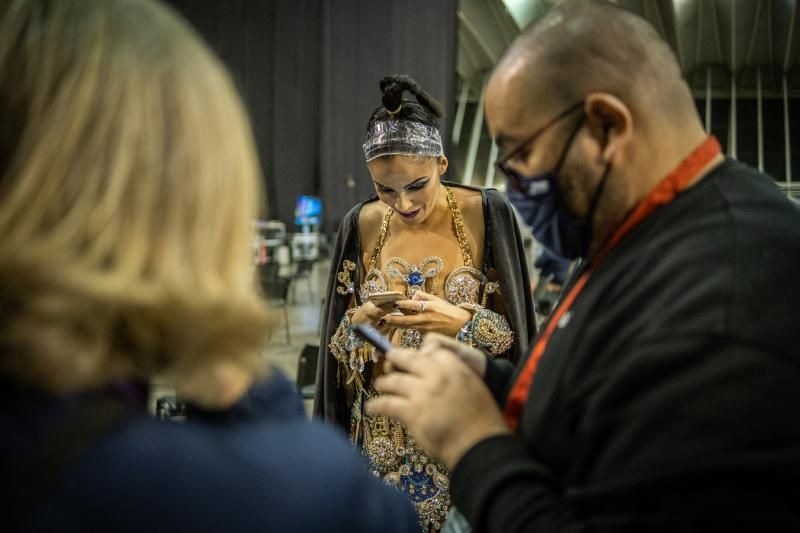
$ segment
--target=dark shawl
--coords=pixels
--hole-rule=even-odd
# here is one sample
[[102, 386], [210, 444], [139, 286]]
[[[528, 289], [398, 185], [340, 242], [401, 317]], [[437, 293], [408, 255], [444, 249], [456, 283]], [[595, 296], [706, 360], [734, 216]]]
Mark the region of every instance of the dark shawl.
[[[506, 356], [515, 364], [527, 349], [535, 333], [534, 314], [530, 281], [521, 237], [514, 212], [503, 194], [494, 189], [482, 190], [484, 226], [484, 254], [482, 269], [485, 275], [490, 268], [494, 268], [499, 282], [508, 320], [514, 333], [514, 345]], [[350, 415], [344, 388], [337, 385], [337, 375], [338, 363], [328, 349], [328, 344], [350, 302], [351, 294], [342, 295], [337, 293], [336, 287], [341, 285], [336, 276], [342, 269], [343, 261], [350, 260], [358, 266], [351, 277], [357, 292], [355, 296], [358, 304], [362, 303], [357, 293], [361, 282], [360, 278], [363, 267], [359, 230], [359, 216], [362, 206], [378, 199], [374, 197], [357, 205], [347, 213], [341, 222], [334, 247], [321, 325], [321, 335], [316, 384], [316, 393], [313, 410], [314, 416], [330, 421], [349, 429]], [[451, 187], [473, 188], [451, 183], [442, 182]]]

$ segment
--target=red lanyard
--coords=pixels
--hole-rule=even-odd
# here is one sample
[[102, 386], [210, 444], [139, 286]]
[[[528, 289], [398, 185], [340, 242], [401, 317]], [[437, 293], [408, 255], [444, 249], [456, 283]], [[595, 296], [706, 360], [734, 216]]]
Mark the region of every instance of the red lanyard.
[[562, 318], [571, 307], [597, 267], [609, 253], [630, 230], [640, 223], [659, 207], [669, 204], [698, 174], [706, 166], [721, 152], [720, 144], [714, 136], [710, 136], [700, 145], [658, 184], [636, 207], [615, 232], [609, 240], [592, 259], [588, 267], [563, 299], [550, 319], [544, 332], [537, 340], [532, 351], [515, 383], [509, 395], [504, 412], [505, 421], [513, 431], [517, 429], [523, 407], [529, 395], [531, 386], [540, 360], [545, 352], [549, 340]]

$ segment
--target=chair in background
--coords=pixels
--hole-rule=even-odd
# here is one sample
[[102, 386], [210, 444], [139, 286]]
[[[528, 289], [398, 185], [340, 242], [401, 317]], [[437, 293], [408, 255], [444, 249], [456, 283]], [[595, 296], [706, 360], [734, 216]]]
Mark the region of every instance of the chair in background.
[[300, 260], [295, 263], [296, 267], [294, 272], [289, 279], [291, 280], [291, 293], [292, 301], [296, 303], [296, 281], [305, 280], [309, 302], [313, 299], [313, 296], [311, 282], [311, 278], [313, 273], [314, 261], [310, 260]]
[[269, 263], [259, 266], [260, 281], [263, 294], [268, 304], [283, 309], [285, 333], [287, 344], [291, 344], [288, 307], [288, 296], [291, 283], [291, 279], [282, 277], [278, 275], [279, 265], [276, 263]]
[[318, 356], [319, 354], [319, 346], [306, 344], [303, 349], [298, 360], [296, 384], [298, 392], [302, 395], [303, 399], [313, 399], [315, 395], [315, 388]]

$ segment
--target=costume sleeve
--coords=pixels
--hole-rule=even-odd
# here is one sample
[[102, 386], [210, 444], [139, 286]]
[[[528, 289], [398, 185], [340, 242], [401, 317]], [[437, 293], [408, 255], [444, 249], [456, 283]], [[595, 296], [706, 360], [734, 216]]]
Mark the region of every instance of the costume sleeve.
[[[508, 357], [514, 344], [514, 333], [504, 312], [505, 311], [499, 291], [499, 283], [495, 281], [487, 281], [484, 293], [484, 298], [481, 305], [472, 305], [468, 307], [473, 313], [471, 318], [461, 329], [457, 335], [457, 340], [482, 350], [492, 357]], [[492, 307], [488, 307], [490, 296]]]
[[351, 320], [355, 307], [355, 300], [351, 299], [351, 307], [344, 314], [336, 330], [330, 339], [328, 347], [330, 353], [338, 363], [339, 371], [339, 381], [338, 386], [347, 388], [349, 394], [354, 388], [364, 390], [364, 371], [368, 362], [377, 362], [375, 347], [355, 333], [352, 328]]
[[532, 292], [530, 288], [530, 279], [521, 235], [514, 212], [504, 195], [498, 191], [490, 189], [484, 192], [485, 256], [491, 283], [496, 281], [496, 286], [491, 289], [492, 293], [488, 295], [486, 307], [504, 316], [513, 334], [511, 345], [503, 356], [514, 364], [526, 355], [531, 341], [536, 331]]
[[[533, 325], [532, 300], [525, 257], [515, 216], [509, 204], [496, 190], [484, 191], [483, 203], [484, 215], [484, 246], [485, 250], [484, 265], [487, 279], [484, 285], [480, 305], [472, 306], [473, 317], [459, 332], [457, 339], [482, 350], [493, 357], [500, 357], [515, 361], [519, 360], [529, 341], [529, 334]], [[530, 317], [524, 313], [529, 306], [531, 311]]]
[[491, 532], [675, 531], [689, 529], [697, 532], [748, 529], [791, 530], [794, 508], [782, 487], [792, 486], [800, 474], [800, 425], [792, 423], [800, 397], [800, 368], [792, 358], [729, 339], [698, 335], [665, 337], [638, 342], [600, 379], [592, 375], [568, 386], [574, 397], [564, 399], [563, 414], [575, 428], [567, 468], [558, 477], [537, 456], [535, 442], [526, 441], [524, 417], [520, 434], [486, 439], [468, 451], [453, 471], [452, 500], [476, 530]]

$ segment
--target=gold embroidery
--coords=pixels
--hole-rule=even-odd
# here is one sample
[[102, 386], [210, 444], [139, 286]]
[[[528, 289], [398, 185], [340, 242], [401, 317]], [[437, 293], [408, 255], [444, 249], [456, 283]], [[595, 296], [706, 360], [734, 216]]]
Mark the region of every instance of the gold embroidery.
[[336, 290], [338, 294], [342, 295], [351, 294], [354, 292], [354, 284], [351, 278], [351, 273], [355, 271], [356, 267], [355, 263], [349, 260], [344, 260], [342, 266], [343, 270], [337, 274], [337, 280], [344, 286], [338, 286]]
[[479, 309], [473, 316], [473, 331], [472, 340], [476, 345], [485, 349], [492, 355], [498, 355], [503, 353], [509, 349], [513, 344], [514, 334], [505, 318], [501, 315], [492, 311], [484, 309]]
[[482, 299], [481, 306], [487, 307], [487, 303], [489, 295], [496, 294], [500, 295], [500, 285], [498, 281], [486, 282], [484, 293]]

